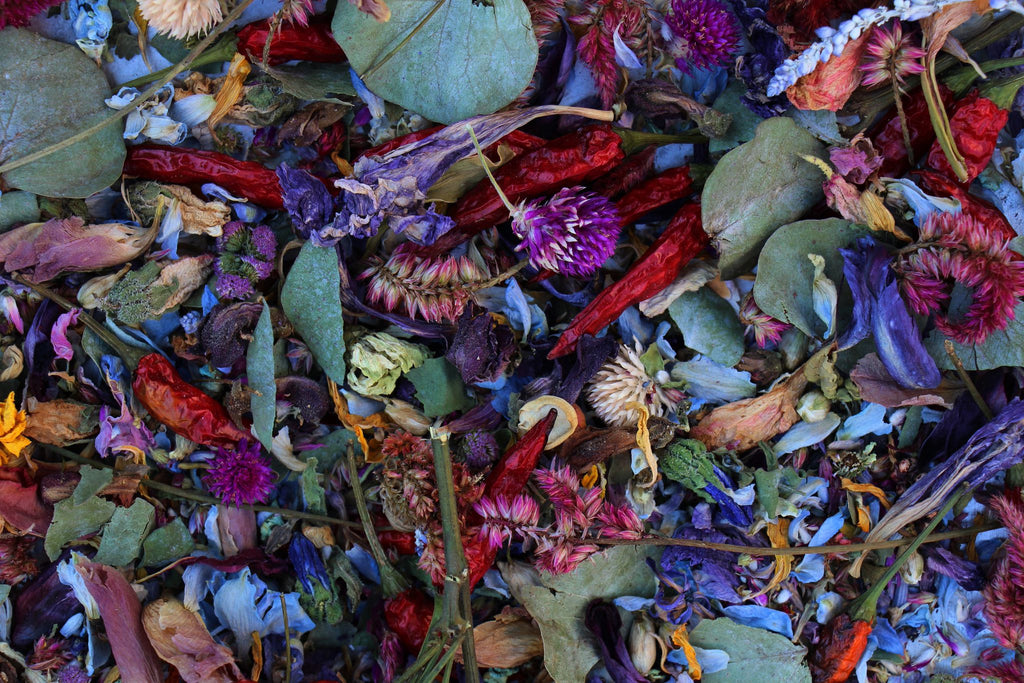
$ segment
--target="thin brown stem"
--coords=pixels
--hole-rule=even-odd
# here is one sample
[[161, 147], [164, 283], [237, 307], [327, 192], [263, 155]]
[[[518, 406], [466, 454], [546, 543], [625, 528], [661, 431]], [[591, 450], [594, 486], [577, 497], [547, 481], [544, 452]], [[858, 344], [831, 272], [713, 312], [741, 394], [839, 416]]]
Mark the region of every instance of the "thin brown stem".
[[902, 135], [908, 157], [908, 163], [912, 166], [916, 163], [909, 130], [908, 122], [902, 101], [901, 92], [896, 79], [891, 77], [894, 100], [897, 112], [900, 122]]

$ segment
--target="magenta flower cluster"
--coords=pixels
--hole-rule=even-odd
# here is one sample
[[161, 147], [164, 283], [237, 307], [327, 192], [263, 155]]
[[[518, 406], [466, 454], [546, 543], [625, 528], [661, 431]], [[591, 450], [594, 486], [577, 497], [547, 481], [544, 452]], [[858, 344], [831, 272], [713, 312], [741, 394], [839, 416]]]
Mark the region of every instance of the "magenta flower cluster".
[[737, 20], [725, 4], [717, 0], [672, 0], [670, 13], [666, 18], [667, 25], [678, 39], [682, 57], [676, 60], [677, 67], [688, 74], [692, 69], [703, 69], [714, 66], [726, 66], [739, 45], [740, 32]]
[[512, 231], [523, 241], [516, 247], [516, 251], [525, 251], [534, 267], [574, 277], [586, 278], [594, 274], [612, 254], [622, 228], [618, 212], [610, 200], [577, 186], [560, 190], [547, 201], [537, 200], [520, 205], [513, 214]]
[[[1024, 262], [1009, 247], [1006, 240], [995, 235], [984, 223], [969, 215], [937, 212], [930, 215], [921, 226], [919, 239], [915, 247], [898, 259], [895, 268], [902, 276], [901, 289], [910, 308], [920, 315], [936, 313], [936, 327], [943, 333], [962, 344], [980, 344], [993, 332], [1004, 329], [1014, 317], [1014, 308], [1024, 292]], [[971, 290], [971, 302], [966, 311], [955, 320], [950, 317], [949, 306], [955, 283]]]
[[262, 503], [268, 501], [273, 488], [275, 475], [267, 458], [263, 456], [258, 441], [251, 444], [243, 439], [235, 450], [218, 449], [216, 456], [210, 462], [210, 466], [203, 478], [204, 483], [211, 493], [226, 503], [239, 507], [244, 504]]

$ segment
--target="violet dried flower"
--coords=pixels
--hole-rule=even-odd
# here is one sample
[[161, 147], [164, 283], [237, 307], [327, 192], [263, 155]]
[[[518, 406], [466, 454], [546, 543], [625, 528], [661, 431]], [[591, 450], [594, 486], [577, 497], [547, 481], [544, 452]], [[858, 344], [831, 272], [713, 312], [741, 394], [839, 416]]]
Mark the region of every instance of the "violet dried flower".
[[688, 73], [693, 69], [704, 69], [715, 66], [726, 66], [738, 47], [740, 35], [736, 19], [725, 4], [717, 0], [672, 0], [670, 13], [666, 18], [666, 23], [678, 39], [682, 57], [676, 60], [676, 64], [683, 72]]
[[270, 276], [273, 271], [277, 247], [275, 235], [267, 226], [259, 225], [251, 228], [239, 221], [231, 221], [224, 226], [222, 235], [217, 238], [216, 245], [221, 254], [214, 264], [214, 270], [218, 277], [216, 288], [219, 295], [226, 299], [247, 299], [254, 291], [253, 285]]
[[487, 469], [496, 461], [500, 454], [499, 446], [493, 434], [487, 431], [477, 429], [466, 434], [461, 442], [460, 450], [464, 457], [466, 464], [476, 473]]
[[[1017, 258], [1007, 243], [976, 218], [963, 213], [934, 212], [928, 217], [921, 227], [918, 242], [905, 250], [894, 266], [901, 277], [901, 289], [912, 311], [922, 315], [937, 312], [936, 327], [943, 333], [962, 344], [980, 344], [993, 332], [1005, 329], [1014, 318], [1014, 308], [1024, 293], [1024, 261]], [[970, 304], [958, 320], [951, 319], [949, 307], [955, 284], [972, 290]]]
[[261, 454], [259, 442], [251, 444], [242, 439], [235, 450], [218, 449], [217, 455], [211, 460], [209, 469], [203, 477], [203, 481], [212, 494], [225, 502], [237, 506], [267, 502], [273, 489], [275, 476], [268, 460]]
[[531, 266], [540, 269], [545, 269], [572, 277], [586, 278], [594, 274], [612, 254], [622, 228], [620, 219], [613, 203], [603, 197], [577, 186], [560, 190], [549, 199], [524, 202], [512, 211], [512, 230], [522, 241], [514, 250], [527, 252]]

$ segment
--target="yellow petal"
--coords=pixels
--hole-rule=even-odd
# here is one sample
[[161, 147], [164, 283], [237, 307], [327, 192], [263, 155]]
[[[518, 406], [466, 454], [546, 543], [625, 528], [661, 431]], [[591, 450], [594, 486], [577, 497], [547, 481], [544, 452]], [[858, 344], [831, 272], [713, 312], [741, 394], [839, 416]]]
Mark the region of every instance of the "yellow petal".
[[208, 125], [212, 128], [221, 120], [242, 97], [244, 82], [251, 70], [251, 66], [243, 55], [236, 53], [231, 62], [228, 73], [215, 97], [215, 107], [208, 120]]
[[693, 647], [689, 642], [686, 626], [682, 625], [672, 633], [672, 642], [675, 646], [683, 649], [687, 662], [689, 676], [695, 680], [700, 680], [702, 677], [702, 670], [697, 659], [696, 653]]
[[841, 480], [843, 489], [856, 493], [868, 493], [876, 497], [887, 510], [891, 505], [887, 499], [885, 494], [879, 487], [869, 484], [864, 484], [856, 483], [844, 476]]
[[[776, 556], [775, 561], [775, 570], [772, 578], [766, 586], [750, 597], [755, 597], [765, 594], [777, 586], [789, 576], [793, 560], [792, 556]], [[790, 520], [782, 518], [777, 522], [768, 523], [766, 530], [773, 548], [788, 548], [787, 533]]]

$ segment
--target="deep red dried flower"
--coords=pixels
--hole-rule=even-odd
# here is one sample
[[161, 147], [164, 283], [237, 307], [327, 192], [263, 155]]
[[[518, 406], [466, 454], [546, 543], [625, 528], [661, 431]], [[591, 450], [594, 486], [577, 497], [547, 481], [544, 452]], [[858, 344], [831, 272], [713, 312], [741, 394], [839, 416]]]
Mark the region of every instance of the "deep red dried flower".
[[994, 568], [989, 582], [983, 590], [985, 601], [984, 611], [989, 628], [1003, 647], [1024, 651], [1024, 504], [1019, 491], [1010, 491], [993, 499], [990, 505], [1010, 533], [1005, 546], [1005, 555]]
[[20, 27], [27, 25], [34, 16], [53, 6], [60, 5], [63, 0], [0, 0], [0, 29], [10, 26]]
[[[911, 309], [922, 315], [938, 311], [936, 326], [942, 333], [963, 344], [980, 344], [994, 331], [1005, 329], [1014, 316], [1014, 309], [1020, 297], [1024, 296], [1024, 262], [1015, 258], [1006, 241], [975, 218], [963, 213], [955, 214], [936, 212], [929, 216], [921, 227], [919, 241], [897, 260], [895, 267], [901, 278], [901, 289]], [[951, 320], [949, 308], [954, 287], [958, 284], [971, 290], [970, 304], [964, 313], [955, 320]]]

